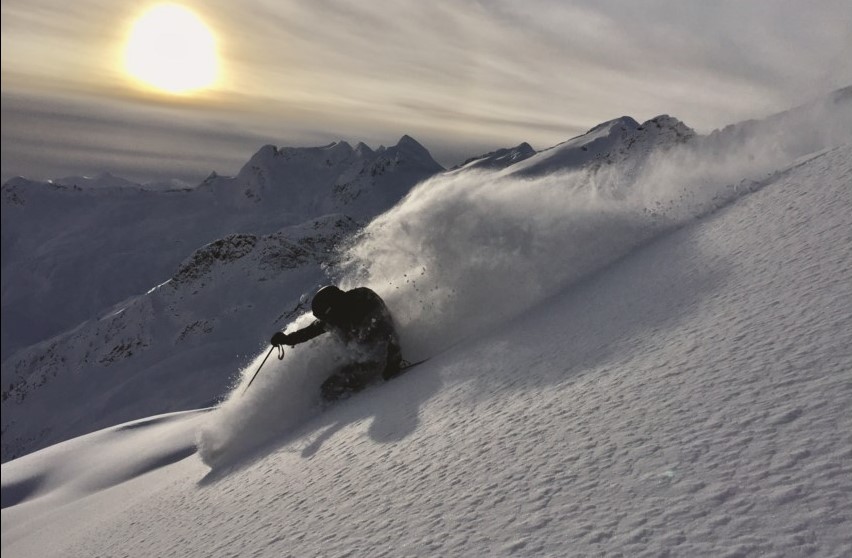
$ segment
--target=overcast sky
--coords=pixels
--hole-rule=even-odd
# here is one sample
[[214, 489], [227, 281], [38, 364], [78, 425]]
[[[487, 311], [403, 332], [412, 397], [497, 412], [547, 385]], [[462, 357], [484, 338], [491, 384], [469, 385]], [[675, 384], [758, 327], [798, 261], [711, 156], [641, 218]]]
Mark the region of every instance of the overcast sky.
[[217, 0], [184, 2], [210, 27], [216, 39], [222, 77], [212, 89], [179, 97], [141, 89], [124, 71], [122, 57], [132, 23], [155, 2], [108, 0], [2, 0], [2, 180], [20, 174], [37, 179], [109, 171], [137, 180], [176, 177], [197, 182], [213, 170], [232, 175], [263, 143], [298, 146], [318, 145], [339, 139], [389, 145], [407, 133], [422, 142], [443, 165], [451, 165], [474, 154], [527, 141], [540, 150], [578, 134], [604, 120], [627, 114], [641, 121], [663, 113], [672, 114], [703, 133], [742, 119], [766, 116], [852, 83], [852, 0], [801, 1], [609, 0], [578, 2], [548, 0], [362, 1]]

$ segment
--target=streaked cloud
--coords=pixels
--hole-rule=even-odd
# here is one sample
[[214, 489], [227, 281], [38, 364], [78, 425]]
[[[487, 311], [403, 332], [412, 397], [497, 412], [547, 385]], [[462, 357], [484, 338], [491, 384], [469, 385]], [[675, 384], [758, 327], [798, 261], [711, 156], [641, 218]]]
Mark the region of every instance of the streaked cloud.
[[670, 112], [703, 132], [743, 118], [759, 117], [852, 83], [852, 10], [847, 0], [808, 3], [780, 0], [733, 2], [603, 0], [598, 2], [526, 1], [349, 2], [330, 0], [307, 2], [266, 0], [187, 2], [216, 32], [223, 57], [223, 86], [191, 102], [176, 102], [135, 91], [118, 64], [122, 42], [133, 20], [147, 5], [128, 1], [84, 0], [68, 4], [59, 0], [8, 0], [2, 4], [3, 180], [12, 172], [37, 176], [61, 167], [63, 149], [75, 152], [67, 174], [131, 168], [138, 178], [171, 174], [187, 178], [204, 175], [211, 167], [230, 174], [262, 143], [303, 145], [335, 139], [363, 140], [374, 145], [391, 143], [407, 132], [422, 141], [447, 165], [486, 149], [528, 141], [539, 149], [557, 143], [601, 121], [628, 113], [639, 120]]

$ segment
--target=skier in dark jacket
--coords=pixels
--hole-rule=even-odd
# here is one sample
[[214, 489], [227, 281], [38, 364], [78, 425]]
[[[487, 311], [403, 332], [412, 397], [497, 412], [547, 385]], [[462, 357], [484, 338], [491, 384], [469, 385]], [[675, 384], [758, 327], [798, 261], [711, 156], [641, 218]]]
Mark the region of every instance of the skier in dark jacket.
[[336, 400], [346, 394], [360, 391], [377, 378], [390, 379], [400, 371], [402, 359], [398, 336], [391, 316], [383, 300], [371, 289], [364, 287], [344, 291], [334, 286], [326, 286], [319, 290], [312, 300], [312, 312], [317, 319], [305, 328], [289, 334], [277, 331], [270, 340], [273, 346], [287, 345], [292, 346], [305, 342], [327, 332], [333, 333], [353, 351], [353, 362], [342, 367], [322, 384], [321, 391], [323, 398], [330, 401]]

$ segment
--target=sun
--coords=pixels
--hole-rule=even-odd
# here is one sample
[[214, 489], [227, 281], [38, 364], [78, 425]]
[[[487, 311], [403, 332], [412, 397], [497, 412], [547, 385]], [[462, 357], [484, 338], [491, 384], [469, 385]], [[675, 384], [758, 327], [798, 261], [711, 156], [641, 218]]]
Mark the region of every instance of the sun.
[[197, 15], [185, 7], [175, 4], [159, 4], [146, 11], [134, 24], [125, 48], [124, 61], [127, 73], [140, 82], [161, 91], [178, 95], [185, 95], [213, 86], [218, 79], [219, 69], [215, 37], [212, 32]]

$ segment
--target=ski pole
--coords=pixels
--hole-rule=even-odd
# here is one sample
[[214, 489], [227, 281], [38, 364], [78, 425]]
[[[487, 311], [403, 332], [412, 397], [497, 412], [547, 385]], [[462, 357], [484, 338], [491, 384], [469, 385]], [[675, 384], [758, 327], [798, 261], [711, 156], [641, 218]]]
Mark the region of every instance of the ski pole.
[[279, 355], [278, 356], [279, 360], [283, 360], [284, 353], [283, 348], [279, 345], [271, 347], [258, 368], [253, 375], [250, 381], [244, 390], [241, 395], [244, 395], [255, 379], [263, 366], [271, 354], [274, 348], [278, 347], [279, 351]]

